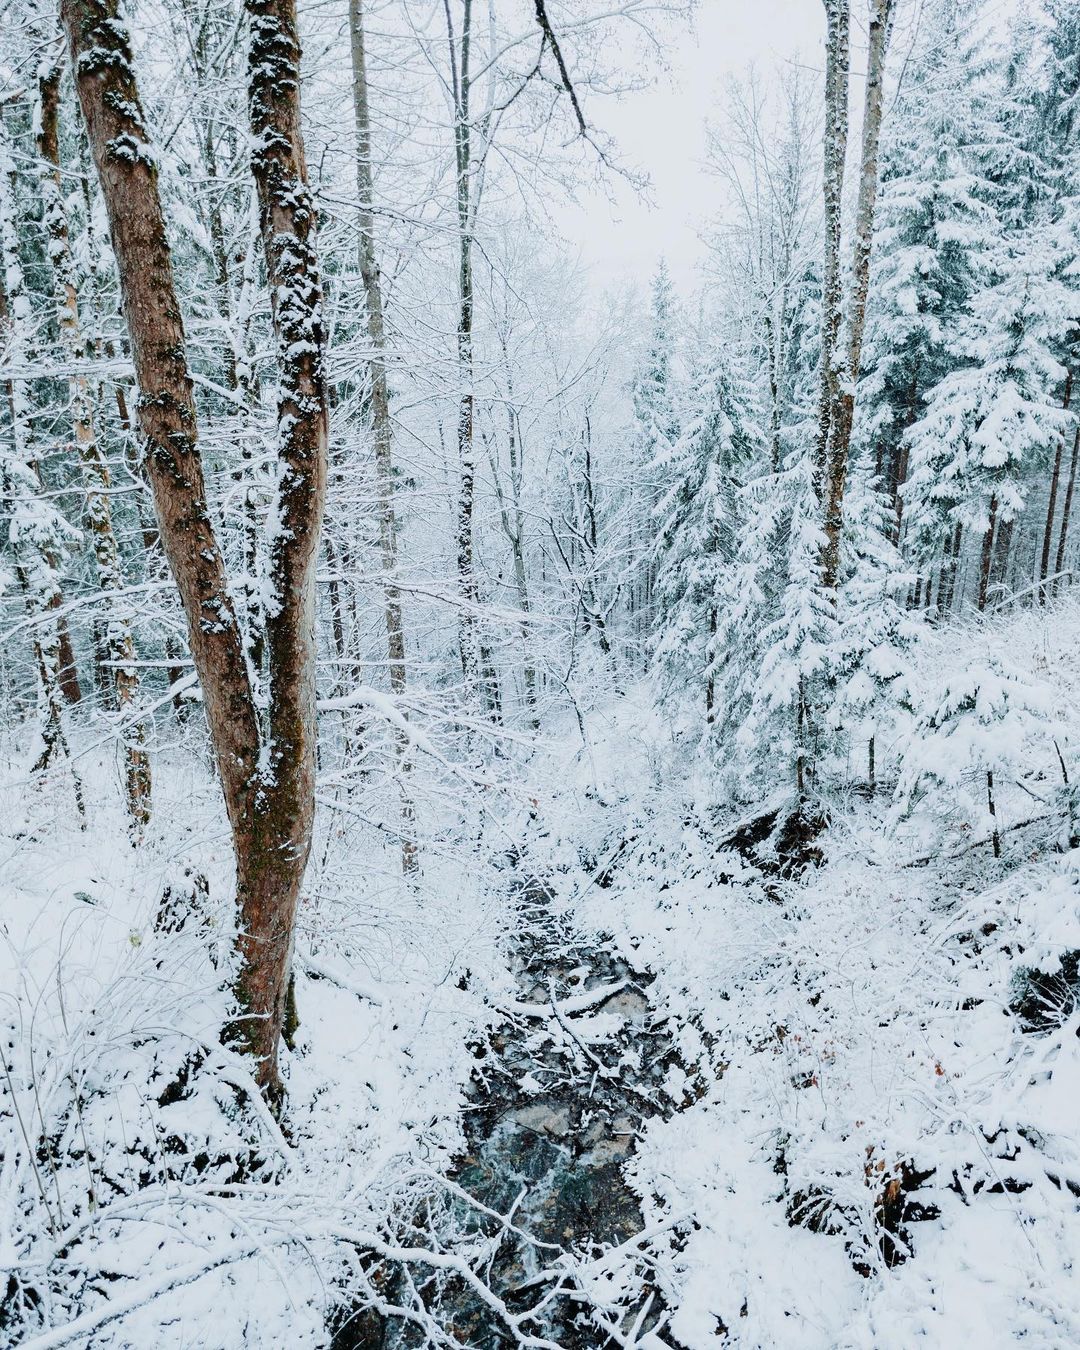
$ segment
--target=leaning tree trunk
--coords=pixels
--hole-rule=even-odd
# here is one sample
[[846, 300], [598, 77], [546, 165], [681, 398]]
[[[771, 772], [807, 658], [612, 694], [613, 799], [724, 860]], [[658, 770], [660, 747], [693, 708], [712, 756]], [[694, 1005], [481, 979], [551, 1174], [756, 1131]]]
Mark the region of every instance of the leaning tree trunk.
[[281, 362], [279, 531], [271, 546], [270, 573], [279, 604], [266, 629], [271, 683], [264, 741], [223, 558], [209, 515], [184, 335], [157, 182], [156, 162], [141, 109], [126, 29], [119, 18], [117, 0], [61, 0], [80, 100], [108, 214], [139, 391], [139, 421], [163, 546], [178, 588], [233, 837], [240, 913], [239, 1041], [256, 1059], [255, 1077], [272, 1104], [281, 1102], [278, 1050], [284, 1019], [293, 923], [309, 849], [314, 806], [314, 566], [325, 486], [327, 425], [318, 273], [314, 253], [314, 212], [306, 184], [298, 120], [298, 50], [291, 4], [252, 3], [251, 101], [255, 166]]
[[84, 350], [80, 329], [76, 275], [62, 186], [58, 126], [61, 70], [60, 51], [57, 47], [39, 75], [39, 102], [37, 135], [44, 220], [48, 234], [62, 350], [69, 369], [68, 384], [73, 437], [86, 495], [86, 510], [100, 587], [108, 606], [105, 639], [108, 675], [121, 721], [124, 750], [126, 802], [134, 838], [138, 841], [150, 820], [151, 772], [143, 725], [133, 716], [138, 700], [139, 684], [133, 635], [127, 618], [120, 612], [117, 599], [124, 583], [120, 552], [112, 521], [110, 501], [110, 474], [95, 433], [92, 398], [87, 376], [77, 369]]
[[[376, 251], [370, 119], [362, 0], [350, 0], [349, 14], [355, 130], [356, 134], [359, 241], [359, 265], [365, 292], [370, 353], [368, 361], [379, 514], [379, 536], [382, 563], [389, 680], [392, 693], [402, 696], [406, 689], [405, 639], [400, 593], [397, 580], [397, 523], [394, 500], [393, 441], [386, 363], [386, 336], [380, 276]], [[410, 760], [409, 740], [399, 732], [398, 743], [403, 816], [402, 865], [406, 875], [417, 871], [418, 863], [414, 825], [414, 810], [407, 783]]]
[[[824, 545], [822, 559], [822, 583], [827, 592], [835, 589], [839, 575], [841, 534], [843, 526], [843, 507], [868, 296], [874, 219], [879, 177], [879, 152], [882, 112], [884, 64], [894, 0], [874, 0], [870, 31], [862, 136], [861, 160], [849, 318], [849, 338], [844, 372], [835, 382], [834, 400], [829, 420], [825, 473]], [[846, 0], [842, 0], [844, 57], [846, 63]], [[846, 72], [845, 68], [843, 114], [846, 120]]]

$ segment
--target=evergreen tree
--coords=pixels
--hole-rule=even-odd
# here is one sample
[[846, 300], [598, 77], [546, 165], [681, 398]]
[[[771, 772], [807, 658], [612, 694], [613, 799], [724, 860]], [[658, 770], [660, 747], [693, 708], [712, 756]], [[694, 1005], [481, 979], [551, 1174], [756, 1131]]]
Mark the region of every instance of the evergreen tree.
[[993, 840], [995, 856], [1000, 853], [1000, 795], [1007, 783], [1039, 770], [1048, 762], [1055, 730], [1052, 690], [1003, 659], [995, 657], [945, 677], [925, 702], [903, 750], [894, 806], [894, 819], [911, 815], [920, 804], [958, 814], [965, 824], [987, 829]]
[[[920, 41], [907, 70], [899, 97], [887, 123], [866, 343], [863, 431], [896, 514], [894, 536], [899, 535], [910, 456], [909, 429], [924, 412], [927, 395], [957, 364], [952, 321], [965, 310], [976, 283], [973, 245], [988, 229], [988, 214], [971, 161], [972, 144], [990, 120], [985, 93], [978, 88], [976, 64], [969, 27], [971, 6], [959, 0], [937, 0], [925, 10], [920, 26]], [[936, 538], [938, 519], [923, 519], [923, 531]]]
[[654, 465], [659, 498], [655, 508], [656, 617], [653, 650], [666, 687], [698, 687], [703, 681], [708, 718], [712, 721], [714, 692], [711, 679], [706, 675], [724, 581], [736, 555], [738, 491], [751, 465], [764, 449], [750, 384], [733, 370], [733, 363], [718, 343], [711, 345], [695, 363], [690, 375], [690, 388], [680, 419], [683, 430], [674, 443], [661, 448]]
[[679, 436], [677, 383], [675, 369], [675, 295], [666, 262], [662, 260], [652, 282], [648, 335], [642, 360], [632, 386], [633, 419], [631, 433], [634, 466], [628, 496], [631, 549], [641, 559], [629, 583], [628, 603], [632, 615], [636, 617], [643, 646], [649, 638], [654, 610], [655, 562], [651, 543], [653, 523], [660, 492], [656, 466], [671, 450]]
[[710, 677], [715, 689], [716, 726], [720, 743], [735, 752], [723, 774], [736, 794], [759, 798], [764, 785], [790, 791], [800, 807], [808, 796], [821, 746], [818, 712], [822, 685], [837, 635], [834, 604], [822, 593], [819, 562], [823, 538], [818, 502], [813, 483], [813, 452], [816, 418], [820, 286], [813, 269], [804, 276], [789, 347], [792, 398], [789, 422], [782, 428], [783, 462], [778, 473], [763, 461], [738, 492], [736, 554], [722, 580], [717, 629], [710, 643]]
[[848, 494], [848, 524], [843, 562], [846, 579], [839, 594], [837, 641], [831, 657], [831, 696], [827, 717], [834, 730], [845, 733], [850, 748], [864, 747], [867, 789], [873, 794], [882, 775], [893, 768], [883, 761], [880, 747], [895, 742], [897, 729], [909, 720], [906, 707], [910, 697], [912, 653], [924, 629], [901, 599], [914, 579], [891, 540], [892, 506], [866, 465], [860, 465], [853, 475]]
[[986, 605], [996, 530], [1010, 525], [1023, 509], [1032, 484], [1043, 476], [1050, 449], [1066, 428], [1059, 401], [1065, 372], [1056, 355], [1076, 297], [1061, 280], [1060, 237], [1044, 207], [1047, 166], [1035, 143], [1029, 30], [1017, 23], [1013, 59], [994, 67], [996, 79], [980, 62], [977, 48], [971, 53], [972, 114], [964, 157], [978, 210], [965, 239], [972, 285], [963, 308], [956, 313], [948, 346], [955, 363], [927, 393], [922, 414], [905, 435], [913, 463], [908, 494], [913, 506], [913, 523], [928, 536], [940, 519], [982, 540], [977, 591], [979, 609]]

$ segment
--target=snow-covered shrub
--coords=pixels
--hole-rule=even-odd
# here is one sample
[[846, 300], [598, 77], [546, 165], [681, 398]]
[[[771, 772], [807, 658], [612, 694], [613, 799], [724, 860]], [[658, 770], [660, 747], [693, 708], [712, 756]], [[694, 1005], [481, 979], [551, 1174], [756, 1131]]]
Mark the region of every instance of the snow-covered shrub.
[[991, 836], [998, 853], [1002, 826], [998, 810], [1002, 792], [1052, 765], [1055, 726], [1053, 692], [1044, 682], [1002, 658], [991, 655], [949, 675], [928, 698], [904, 747], [894, 806], [895, 817], [910, 816], [917, 808], [942, 814], [958, 822], [962, 830], [976, 829]]

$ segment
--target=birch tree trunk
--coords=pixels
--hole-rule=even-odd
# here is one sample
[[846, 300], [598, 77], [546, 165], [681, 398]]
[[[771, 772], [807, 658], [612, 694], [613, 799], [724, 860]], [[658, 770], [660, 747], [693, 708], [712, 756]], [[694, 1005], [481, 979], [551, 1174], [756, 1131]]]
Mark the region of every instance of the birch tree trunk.
[[833, 412], [838, 400], [839, 374], [836, 362], [842, 315], [840, 256], [843, 186], [847, 145], [849, 58], [849, 0], [823, 0], [827, 19], [824, 148], [824, 259], [822, 292], [821, 381], [814, 465], [814, 485], [819, 499], [823, 499], [828, 443]]
[[61, 346], [69, 368], [68, 385], [73, 438], [86, 496], [86, 507], [99, 584], [108, 606], [105, 633], [107, 672], [121, 721], [124, 746], [126, 804], [136, 842], [149, 822], [151, 806], [151, 772], [143, 725], [132, 716], [138, 701], [139, 687], [135, 646], [130, 624], [119, 609], [118, 598], [124, 584], [120, 552], [112, 521], [109, 493], [110, 475], [95, 432], [92, 398], [88, 378], [77, 370], [83, 352], [75, 269], [62, 187], [58, 126], [62, 49], [56, 45], [40, 73], [37, 135], [44, 220], [48, 234]]
[[181, 598], [234, 843], [240, 916], [237, 1039], [255, 1057], [255, 1078], [275, 1108], [282, 1100], [277, 1051], [284, 1023], [293, 925], [313, 827], [315, 762], [314, 567], [325, 488], [327, 423], [320, 310], [321, 292], [314, 250], [314, 212], [306, 184], [299, 124], [298, 48], [289, 0], [249, 3], [252, 32], [249, 81], [255, 172], [280, 354], [278, 533], [270, 544], [271, 577], [278, 603], [266, 626], [271, 686], [264, 738], [223, 558], [208, 512], [191, 378], [158, 187], [155, 157], [144, 120], [127, 35], [115, 0], [62, 0], [61, 10], [88, 135], [106, 207], [139, 390], [138, 416], [163, 546]]
[[444, 0], [449, 45], [454, 118], [456, 197], [459, 242], [458, 261], [459, 306], [457, 332], [457, 359], [460, 388], [457, 434], [461, 477], [456, 519], [457, 566], [462, 605], [459, 626], [459, 639], [466, 700], [470, 701], [478, 689], [486, 710], [498, 716], [500, 697], [490, 657], [481, 640], [478, 611], [479, 595], [475, 566], [474, 521], [476, 477], [474, 361], [473, 341], [474, 285], [472, 253], [474, 223], [471, 88], [472, 0], [464, 0], [460, 44], [455, 39], [449, 0]]
[[[879, 175], [879, 152], [882, 115], [884, 65], [894, 0], [874, 0], [870, 25], [868, 59], [863, 119], [860, 172], [849, 317], [848, 346], [843, 366], [830, 386], [832, 399], [827, 438], [824, 526], [825, 538], [822, 560], [822, 583], [827, 592], [835, 589], [838, 580], [843, 519], [843, 506], [868, 297], [873, 230]], [[847, 58], [846, 38], [847, 0], [838, 0], [845, 11], [843, 34], [845, 63]], [[843, 77], [844, 103], [843, 115], [846, 121], [846, 69]], [[838, 360], [834, 350], [833, 369]]]
[[458, 289], [457, 360], [460, 385], [457, 436], [461, 476], [456, 525], [457, 564], [463, 604], [459, 626], [459, 642], [467, 699], [476, 683], [478, 667], [476, 616], [477, 593], [473, 551], [473, 515], [475, 484], [474, 409], [472, 329], [473, 325], [473, 291], [470, 192], [471, 129], [469, 125], [471, 14], [471, 0], [463, 0], [463, 28], [459, 50], [455, 43], [449, 0], [444, 0], [449, 43], [454, 109], [454, 137], [458, 231]]
[[[393, 440], [386, 362], [386, 339], [382, 292], [375, 237], [374, 200], [370, 119], [362, 0], [349, 0], [349, 16], [355, 129], [359, 238], [359, 265], [365, 293], [370, 354], [368, 360], [379, 513], [379, 533], [384, 589], [384, 611], [387, 642], [389, 680], [392, 694], [403, 695], [407, 687], [403, 616], [397, 578], [398, 528], [394, 501]], [[418, 866], [413, 807], [407, 781], [410, 765], [408, 738], [400, 732], [398, 742], [403, 814], [402, 864], [405, 874], [416, 872]]]

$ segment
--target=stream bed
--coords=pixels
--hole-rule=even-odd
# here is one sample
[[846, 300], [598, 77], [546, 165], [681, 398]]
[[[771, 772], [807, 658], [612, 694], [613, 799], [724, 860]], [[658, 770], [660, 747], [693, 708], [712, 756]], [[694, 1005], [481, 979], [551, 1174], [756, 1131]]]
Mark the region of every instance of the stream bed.
[[[647, 1120], [675, 1109], [664, 1085], [677, 1058], [664, 1021], [655, 1016], [649, 1000], [650, 973], [632, 969], [603, 939], [585, 937], [553, 911], [551, 893], [541, 879], [531, 877], [517, 884], [518, 934], [511, 960], [519, 993], [504, 1022], [482, 1047], [470, 1091], [472, 1106], [465, 1119], [469, 1149], [458, 1165], [455, 1181], [485, 1206], [506, 1216], [532, 1240], [507, 1233], [491, 1272], [492, 1287], [516, 1312], [550, 1295], [542, 1332], [567, 1350], [593, 1350], [616, 1343], [570, 1280], [552, 1297], [565, 1253], [588, 1257], [632, 1240], [644, 1228], [640, 1204], [624, 1173]], [[484, 1350], [513, 1344], [486, 1308], [474, 1305], [457, 1323], [466, 1345]], [[623, 1340], [632, 1327], [636, 1338], [661, 1323], [663, 1300], [645, 1276], [639, 1301], [613, 1323]]]

